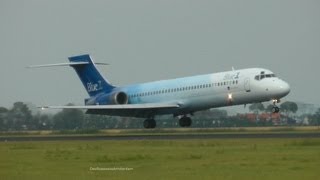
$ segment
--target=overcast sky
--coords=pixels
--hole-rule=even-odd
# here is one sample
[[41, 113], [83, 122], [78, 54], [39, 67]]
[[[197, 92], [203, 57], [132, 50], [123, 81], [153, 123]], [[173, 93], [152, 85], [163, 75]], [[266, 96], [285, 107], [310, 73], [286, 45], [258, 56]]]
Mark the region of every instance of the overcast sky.
[[309, 103], [320, 104], [320, 86], [318, 73], [320, 65], [320, 1], [314, 0], [271, 0], [265, 1], [247, 0], [243, 1], [213, 0], [126, 0], [98, 0], [0, 0], [0, 81], [1, 85], [0, 106], [10, 107], [16, 101], [30, 102], [37, 105], [61, 105], [71, 102], [82, 104], [87, 95], [80, 81], [73, 70], [67, 67], [36, 69], [25, 69], [27, 65], [67, 62], [67, 57], [82, 54], [89, 53], [98, 62], [106, 62], [112, 65], [100, 67], [101, 71], [109, 81], [116, 85], [123, 85], [134, 83], [231, 70], [232, 66], [236, 68], [261, 67], [270, 69], [291, 85], [291, 94], [284, 99]]

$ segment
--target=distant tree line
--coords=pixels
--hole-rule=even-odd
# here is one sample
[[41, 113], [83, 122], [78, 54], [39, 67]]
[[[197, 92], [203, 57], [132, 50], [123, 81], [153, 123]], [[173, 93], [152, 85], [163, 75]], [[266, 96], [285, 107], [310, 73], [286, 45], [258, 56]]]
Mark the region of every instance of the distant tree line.
[[[16, 102], [11, 109], [0, 107], [0, 131], [38, 130], [66, 130], [89, 129], [104, 129], [127, 128], [142, 128], [142, 126], [144, 119], [138, 118], [130, 118], [85, 114], [84, 111], [75, 109], [66, 109], [62, 110], [57, 113], [52, 115], [39, 112], [35, 114], [33, 114], [25, 103], [21, 102]], [[256, 126], [269, 126], [273, 123], [269, 121], [249, 121], [245, 116], [228, 116], [227, 111], [218, 109], [212, 109], [204, 111], [197, 112], [193, 119], [192, 127], [233, 127]], [[157, 119], [157, 127], [162, 128], [179, 127], [177, 118], [173, 118], [170, 114], [166, 116], [160, 116]], [[285, 102], [280, 105], [281, 110], [285, 115], [287, 117], [292, 117], [298, 109], [296, 103], [292, 102]], [[260, 103], [249, 105], [249, 109], [255, 114], [263, 113], [271, 113], [273, 105], [265, 107]], [[309, 119], [309, 125], [320, 125], [320, 107], [315, 114], [305, 115], [302, 116]]]

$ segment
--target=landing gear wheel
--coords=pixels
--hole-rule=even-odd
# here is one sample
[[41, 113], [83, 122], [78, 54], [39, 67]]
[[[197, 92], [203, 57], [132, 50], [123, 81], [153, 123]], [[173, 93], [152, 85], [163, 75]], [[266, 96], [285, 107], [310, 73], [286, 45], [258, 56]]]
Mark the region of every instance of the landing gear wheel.
[[153, 119], [146, 119], [143, 123], [144, 128], [149, 128], [147, 129], [151, 128], [155, 128], [156, 126], [156, 121]]
[[179, 119], [179, 125], [182, 127], [190, 127], [192, 123], [192, 121], [190, 117], [183, 117]]
[[279, 113], [280, 109], [280, 108], [276, 106], [272, 108], [272, 112], [275, 113]]

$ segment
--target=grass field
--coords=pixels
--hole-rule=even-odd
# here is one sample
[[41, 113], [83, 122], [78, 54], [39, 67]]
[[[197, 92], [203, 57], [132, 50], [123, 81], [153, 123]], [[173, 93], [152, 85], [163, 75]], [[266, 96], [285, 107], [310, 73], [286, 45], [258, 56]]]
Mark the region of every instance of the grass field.
[[235, 133], [295, 133], [320, 133], [320, 126], [281, 126], [277, 127], [271, 126], [273, 127], [231, 127], [209, 128], [167, 128], [145, 129], [102, 129], [104, 130], [89, 129], [54, 131], [50, 130], [28, 131], [0, 131], [0, 137], [13, 136], [61, 136], [72, 135], [70, 136], [79, 135], [79, 136], [86, 135], [84, 136], [93, 135], [113, 136], [134, 135], [161, 135], [184, 134], [206, 134], [215, 133], [213, 134], [222, 133], [228, 133], [226, 134]]
[[320, 179], [320, 139], [229, 139], [225, 140], [213, 139], [211, 140], [174, 140], [166, 141], [162, 140], [148, 141], [95, 141], [31, 142], [0, 142], [0, 179], [94, 179], [192, 179], [267, 179], [292, 179]]

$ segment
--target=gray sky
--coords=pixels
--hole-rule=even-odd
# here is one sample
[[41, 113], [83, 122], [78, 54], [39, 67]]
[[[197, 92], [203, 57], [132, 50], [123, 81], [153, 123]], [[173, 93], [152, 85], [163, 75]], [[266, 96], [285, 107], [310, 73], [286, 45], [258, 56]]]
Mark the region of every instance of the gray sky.
[[269, 69], [291, 84], [291, 93], [285, 99], [296, 101], [319, 104], [320, 98], [318, 94], [320, 87], [317, 73], [320, 66], [320, 1], [314, 0], [271, 0], [265, 1], [247, 0], [243, 1], [187, 0], [112, 0], [89, 1], [79, 0], [0, 0], [0, 80], [1, 86], [0, 105], [9, 107], [16, 101], [30, 102], [37, 105], [61, 105], [71, 102], [82, 104], [87, 95], [74, 71], [68, 67], [37, 69], [25, 69], [27, 65], [67, 62], [67, 57], [87, 53], [91, 54], [97, 62], [106, 62], [112, 65], [99, 67], [105, 77], [115, 85], [120, 85], [229, 70], [234, 66], [235, 68], [262, 67]]

